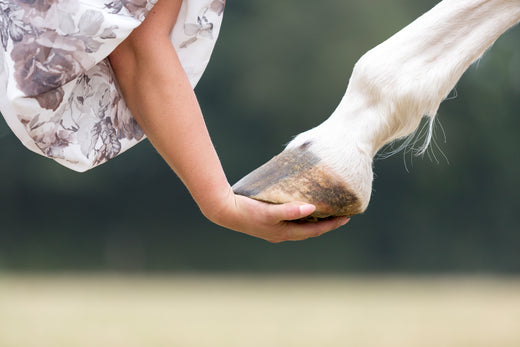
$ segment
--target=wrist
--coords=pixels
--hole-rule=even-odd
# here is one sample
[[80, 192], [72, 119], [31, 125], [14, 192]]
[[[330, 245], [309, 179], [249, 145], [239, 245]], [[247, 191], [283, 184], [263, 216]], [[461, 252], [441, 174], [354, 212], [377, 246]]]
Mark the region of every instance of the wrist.
[[235, 207], [235, 196], [229, 184], [219, 187], [214, 187], [200, 198], [199, 199], [195, 198], [200, 210], [205, 217], [212, 222], [221, 226], [225, 226], [226, 225], [230, 215]]

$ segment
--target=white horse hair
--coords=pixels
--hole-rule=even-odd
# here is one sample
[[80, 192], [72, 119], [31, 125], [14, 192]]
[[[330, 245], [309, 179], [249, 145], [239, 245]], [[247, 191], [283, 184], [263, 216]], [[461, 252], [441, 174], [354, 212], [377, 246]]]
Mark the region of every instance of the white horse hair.
[[[378, 150], [391, 141], [409, 135], [417, 128], [423, 116], [434, 117], [441, 103], [448, 95], [462, 75], [495, 41], [502, 34], [520, 21], [520, 0], [444, 0], [399, 32], [361, 57], [355, 66], [345, 95], [329, 119], [318, 126], [297, 136], [283, 152], [292, 152], [301, 147], [320, 159], [318, 166], [325, 167], [332, 176], [339, 177], [347, 189], [354, 195], [358, 205], [350, 214], [362, 212], [367, 208], [372, 190], [372, 160]], [[245, 191], [247, 195], [266, 201], [281, 202], [306, 198], [305, 194], [285, 192], [280, 198], [280, 187], [266, 195], [249, 193], [240, 187], [252, 185], [247, 176], [235, 186], [238, 192]], [[342, 215], [328, 212], [321, 215]], [[426, 145], [431, 137], [430, 129]]]

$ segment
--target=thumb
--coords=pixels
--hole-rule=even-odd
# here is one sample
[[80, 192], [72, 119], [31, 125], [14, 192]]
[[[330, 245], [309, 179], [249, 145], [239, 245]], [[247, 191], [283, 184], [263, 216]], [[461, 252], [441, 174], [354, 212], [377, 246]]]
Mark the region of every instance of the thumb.
[[300, 219], [305, 217], [313, 213], [317, 209], [314, 205], [302, 202], [290, 202], [292, 203], [287, 203], [280, 205], [273, 205], [273, 215], [276, 216], [277, 220], [282, 221], [287, 221]]

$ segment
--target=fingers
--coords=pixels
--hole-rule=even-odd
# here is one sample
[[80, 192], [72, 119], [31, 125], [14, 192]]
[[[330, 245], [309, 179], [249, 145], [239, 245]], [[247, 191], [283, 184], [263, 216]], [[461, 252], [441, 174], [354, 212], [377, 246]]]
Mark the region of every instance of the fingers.
[[309, 238], [321, 236], [325, 233], [338, 228], [346, 224], [351, 219], [347, 217], [340, 217], [322, 221], [315, 223], [306, 223], [300, 224], [292, 222], [284, 222], [284, 230], [280, 233], [273, 235], [272, 239], [267, 240], [271, 242], [276, 243], [287, 241], [298, 241], [305, 240]]
[[294, 202], [277, 205], [264, 203], [259, 201], [244, 197], [238, 196], [236, 207], [245, 211], [238, 227], [231, 229], [243, 232], [252, 236], [258, 237], [273, 243], [277, 243], [287, 241], [297, 241], [319, 236], [327, 232], [335, 229], [347, 223], [350, 219], [346, 217], [333, 218], [313, 223], [306, 223], [294, 222], [310, 215], [315, 211], [316, 207], [311, 204], [300, 202]]
[[346, 224], [351, 219], [347, 217], [340, 217], [332, 219], [322, 221], [315, 223], [307, 223], [299, 224], [287, 222], [291, 225], [287, 231], [287, 235], [290, 240], [304, 240], [308, 238], [320, 236], [327, 232], [338, 228]]

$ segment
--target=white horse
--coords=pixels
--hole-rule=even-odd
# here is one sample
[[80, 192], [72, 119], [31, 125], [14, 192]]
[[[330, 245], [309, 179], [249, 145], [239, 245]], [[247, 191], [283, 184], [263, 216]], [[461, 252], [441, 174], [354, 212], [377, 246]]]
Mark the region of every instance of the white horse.
[[348, 216], [363, 212], [368, 206], [372, 188], [372, 159], [380, 148], [394, 140], [411, 134], [417, 127], [423, 116], [434, 117], [441, 103], [448, 95], [462, 75], [503, 33], [520, 21], [520, 0], [444, 0], [399, 32], [361, 57], [355, 66], [343, 99], [330, 117], [317, 127], [300, 134], [291, 141], [282, 153], [242, 179], [233, 188], [236, 193], [272, 203], [280, 203], [298, 200], [313, 203], [318, 207], [313, 218], [325, 218], [331, 216]]

